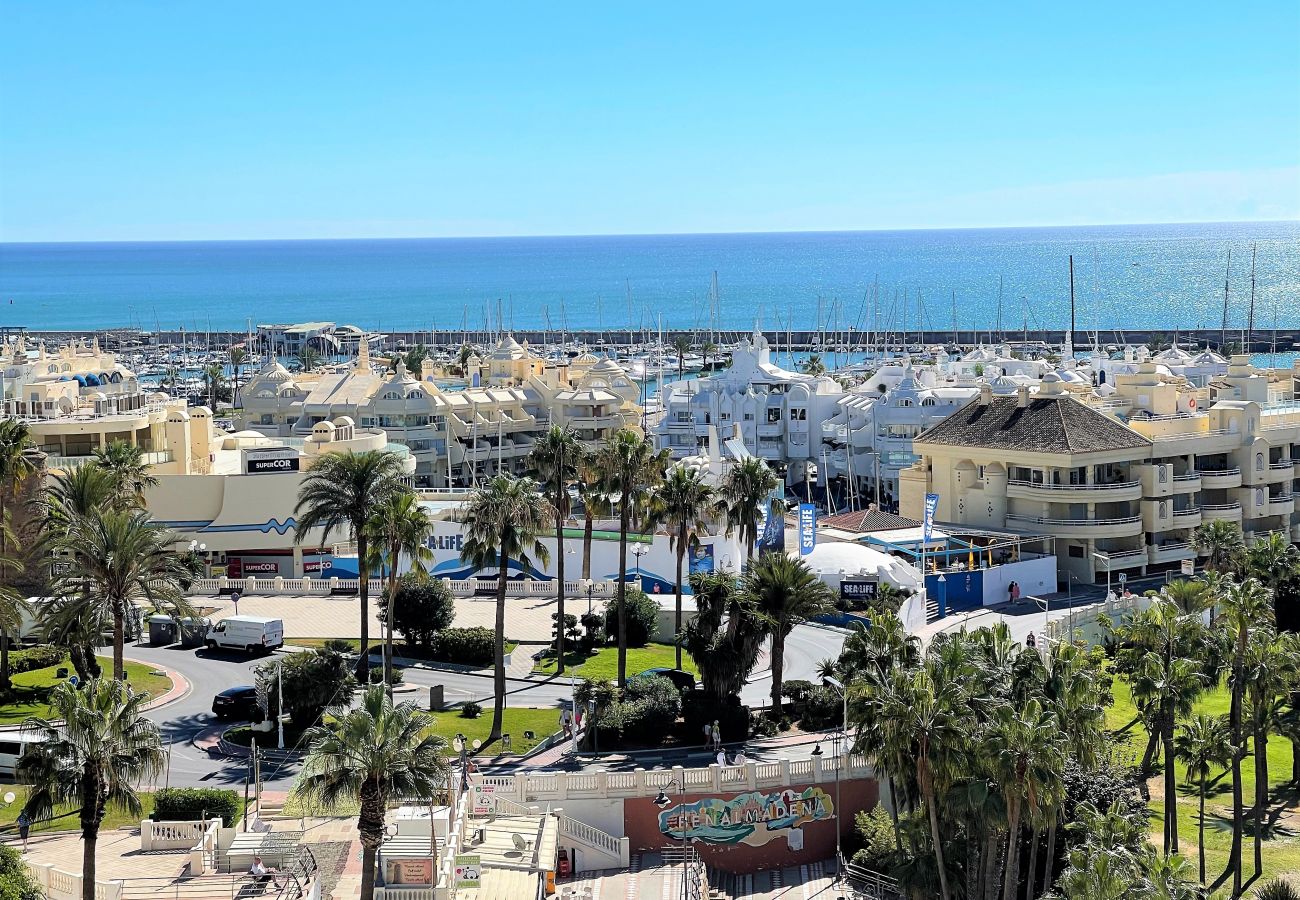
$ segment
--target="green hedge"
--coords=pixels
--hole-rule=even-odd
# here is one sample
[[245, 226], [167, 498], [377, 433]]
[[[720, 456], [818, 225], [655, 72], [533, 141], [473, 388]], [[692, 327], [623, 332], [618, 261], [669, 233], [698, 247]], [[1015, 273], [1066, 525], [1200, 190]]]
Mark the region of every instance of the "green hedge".
[[25, 863], [17, 849], [9, 846], [0, 846], [0, 900], [39, 900], [42, 896], [39, 888], [30, 875]]
[[59, 665], [67, 659], [67, 649], [46, 644], [42, 644], [11, 652], [9, 659], [11, 675]]
[[494, 663], [496, 636], [494, 631], [485, 627], [471, 627], [469, 628], [446, 628], [436, 634], [432, 641], [432, 659], [449, 663], [480, 666]]
[[224, 826], [231, 827], [242, 813], [242, 801], [234, 790], [207, 788], [167, 788], [155, 792], [155, 819], [159, 821], [197, 821], [205, 814], [209, 818], [220, 815]]

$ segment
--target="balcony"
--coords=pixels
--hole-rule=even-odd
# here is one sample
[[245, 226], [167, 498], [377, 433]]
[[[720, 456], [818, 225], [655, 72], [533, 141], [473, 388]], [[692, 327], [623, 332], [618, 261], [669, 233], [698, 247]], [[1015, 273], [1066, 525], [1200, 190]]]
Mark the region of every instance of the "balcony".
[[1270, 496], [1267, 502], [1267, 515], [1288, 515], [1294, 511], [1295, 507], [1294, 495], [1288, 493]]
[[1144, 566], [1148, 561], [1148, 552], [1145, 548], [1121, 551], [1096, 551], [1093, 555], [1097, 571], [1104, 572], [1112, 572]]
[[[69, 456], [47, 455], [44, 461], [46, 469], [51, 471], [56, 470], [71, 472], [94, 461], [96, 457], [92, 455]], [[149, 466], [168, 464], [175, 460], [171, 451], [155, 451], [142, 454], [142, 462]]]
[[1269, 464], [1267, 480], [1270, 482], [1285, 481], [1289, 481], [1293, 476], [1295, 467], [1294, 461], [1286, 458], [1285, 460]]
[[1011, 514], [1006, 517], [1009, 526], [1027, 531], [1049, 534], [1057, 537], [1090, 539], [1132, 537], [1143, 533], [1142, 516], [1095, 519], [1059, 519], [1046, 517]]
[[1202, 490], [1202, 475], [1199, 471], [1188, 474], [1174, 476], [1172, 480], [1174, 493], [1193, 493]]
[[1172, 528], [1176, 529], [1189, 528], [1194, 528], [1200, 525], [1203, 518], [1201, 509], [1198, 507], [1190, 507], [1182, 510], [1174, 510], [1172, 514]]
[[1240, 468], [1234, 468], [1215, 470], [1200, 470], [1201, 488], [1207, 490], [1222, 489], [1228, 489], [1240, 487], [1242, 483], [1242, 477]]
[[1239, 502], [1223, 504], [1201, 504], [1202, 522], [1217, 521], [1226, 521], [1240, 523], [1242, 519], [1242, 508]]
[[1153, 564], [1171, 563], [1191, 559], [1195, 559], [1197, 554], [1190, 542], [1174, 542], [1158, 545], [1148, 545], [1147, 549], [1148, 563]]
[[1142, 499], [1142, 485], [1140, 481], [1130, 481], [1108, 484], [1079, 485], [1040, 483], [1012, 479], [1008, 482], [1007, 497], [1044, 502], [1075, 503], [1098, 502], [1124, 502]]

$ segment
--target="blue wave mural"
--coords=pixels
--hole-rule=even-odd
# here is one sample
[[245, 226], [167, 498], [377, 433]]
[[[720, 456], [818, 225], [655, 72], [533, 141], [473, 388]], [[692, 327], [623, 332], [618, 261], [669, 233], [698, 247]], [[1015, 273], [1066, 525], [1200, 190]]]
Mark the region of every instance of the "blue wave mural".
[[226, 525], [202, 528], [202, 531], [210, 533], [229, 532], [260, 531], [265, 534], [275, 531], [282, 536], [289, 530], [296, 530], [296, 520], [291, 516], [282, 522], [273, 517], [265, 523], [257, 524]]
[[[481, 577], [480, 573], [484, 570], [471, 563], [465, 563], [459, 560], [449, 560], [434, 567], [431, 574], [439, 578], [447, 578], [453, 580], [467, 580], [472, 578]], [[509, 559], [507, 569], [507, 578], [512, 579], [528, 577], [541, 581], [552, 581], [555, 579], [533, 566], [523, 567], [518, 560]], [[489, 567], [489, 570], [494, 571], [496, 567]]]

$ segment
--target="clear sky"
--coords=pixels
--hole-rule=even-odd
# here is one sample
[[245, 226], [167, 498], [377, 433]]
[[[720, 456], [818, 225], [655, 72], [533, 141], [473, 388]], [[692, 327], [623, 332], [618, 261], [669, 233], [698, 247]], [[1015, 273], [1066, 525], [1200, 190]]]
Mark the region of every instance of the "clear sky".
[[1300, 218], [1300, 2], [1083, 3], [668, 3], [234, 2], [0, 2], [0, 241], [694, 232], [1197, 221]]

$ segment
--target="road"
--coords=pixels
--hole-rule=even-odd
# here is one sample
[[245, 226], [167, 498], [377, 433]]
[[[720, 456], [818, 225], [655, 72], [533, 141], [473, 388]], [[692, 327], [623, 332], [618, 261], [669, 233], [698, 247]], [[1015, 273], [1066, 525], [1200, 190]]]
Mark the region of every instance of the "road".
[[[245, 760], [226, 758], [196, 747], [195, 739], [212, 734], [219, 723], [210, 712], [213, 695], [229, 687], [254, 683], [253, 669], [266, 660], [232, 652], [127, 645], [128, 657], [177, 671], [191, 683], [189, 694], [148, 714], [159, 725], [172, 753], [166, 782], [173, 786], [241, 787], [249, 769]], [[492, 678], [481, 675], [411, 667], [404, 670], [405, 682], [418, 690], [398, 696], [427, 704], [429, 686], [442, 685], [446, 704], [473, 700], [489, 706], [492, 700]], [[797, 627], [787, 639], [785, 679], [815, 679], [818, 661], [838, 656], [845, 634], [843, 630], [810, 625]], [[508, 680], [507, 704], [511, 706], [558, 706], [571, 696], [568, 678], [545, 681]], [[741, 692], [744, 703], [762, 706], [770, 695], [771, 675], [765, 651], [754, 674]], [[263, 784], [269, 790], [288, 790], [300, 767], [295, 763], [279, 763], [268, 760], [263, 763]]]

